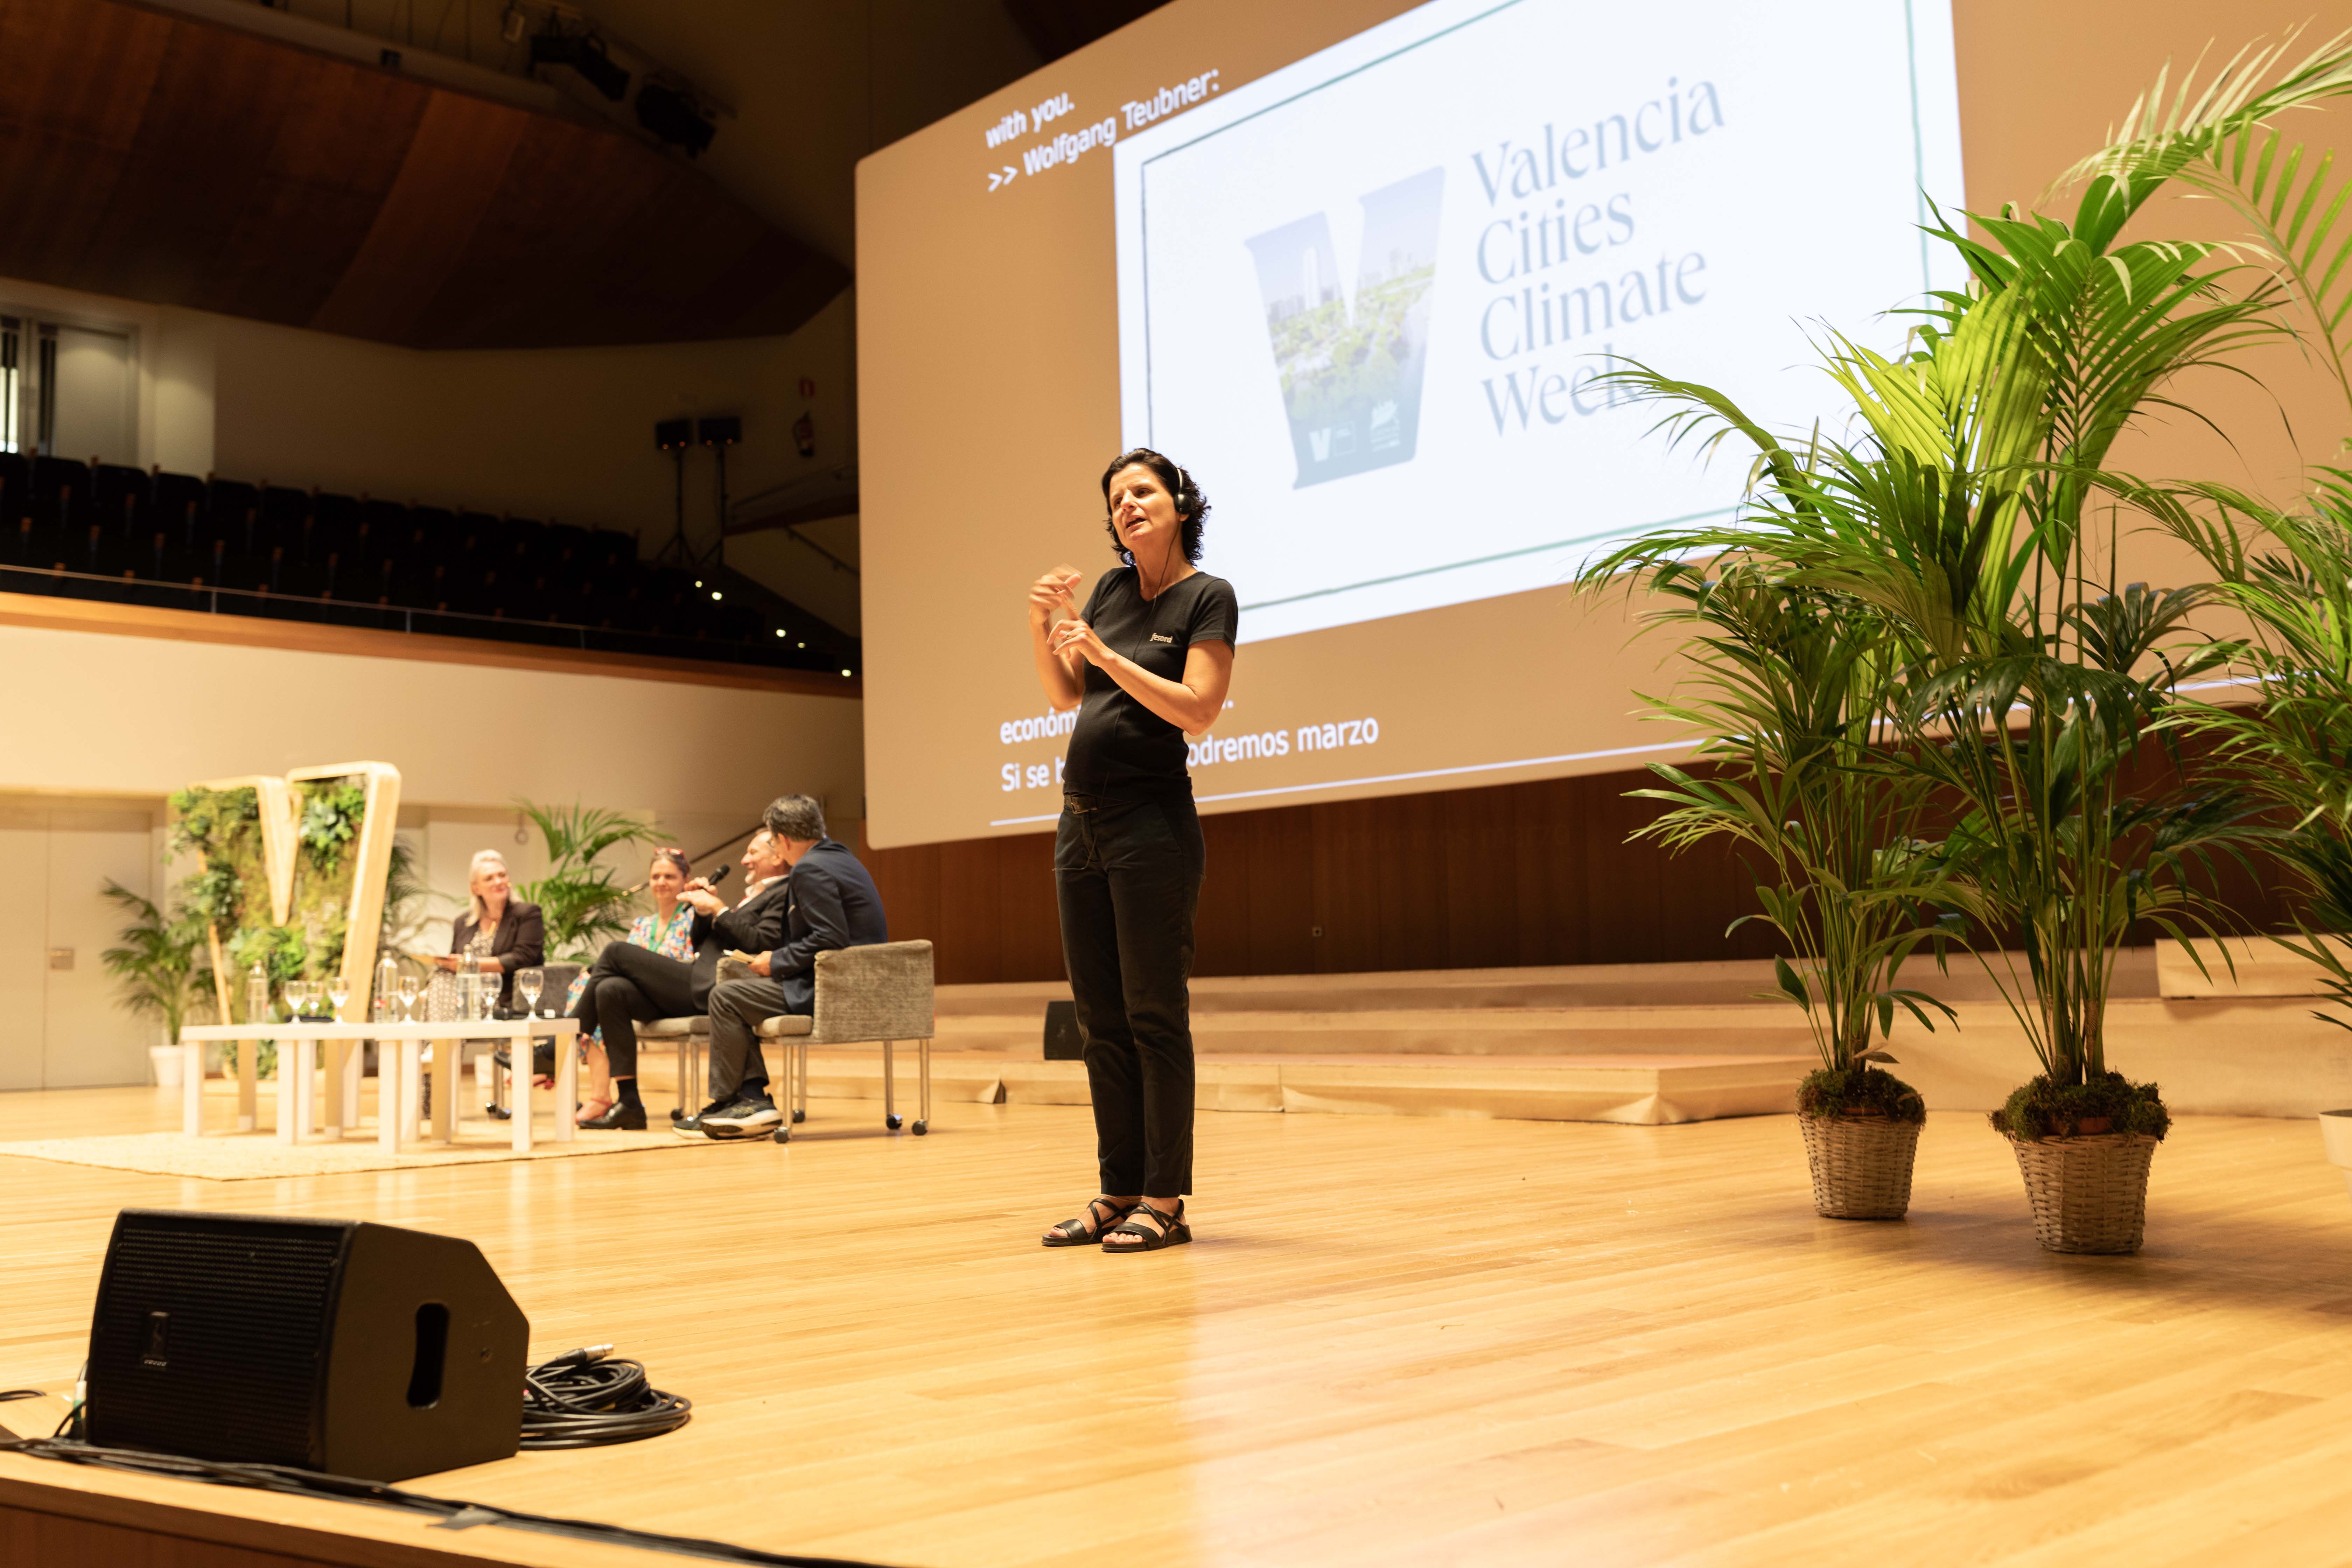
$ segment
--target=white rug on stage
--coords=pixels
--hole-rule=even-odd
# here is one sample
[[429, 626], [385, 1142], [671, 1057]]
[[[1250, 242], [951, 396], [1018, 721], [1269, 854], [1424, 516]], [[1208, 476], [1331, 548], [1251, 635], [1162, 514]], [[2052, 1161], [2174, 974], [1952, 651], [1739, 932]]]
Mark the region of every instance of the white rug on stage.
[[504, 1133], [486, 1131], [478, 1135], [465, 1134], [453, 1145], [412, 1145], [394, 1155], [384, 1154], [372, 1134], [355, 1134], [347, 1142], [283, 1144], [268, 1132], [192, 1136], [174, 1131], [0, 1142], [0, 1154], [146, 1173], [226, 1181], [355, 1173], [713, 1146], [711, 1140], [682, 1138], [668, 1131], [585, 1132], [568, 1143], [540, 1139], [529, 1153], [516, 1152]]

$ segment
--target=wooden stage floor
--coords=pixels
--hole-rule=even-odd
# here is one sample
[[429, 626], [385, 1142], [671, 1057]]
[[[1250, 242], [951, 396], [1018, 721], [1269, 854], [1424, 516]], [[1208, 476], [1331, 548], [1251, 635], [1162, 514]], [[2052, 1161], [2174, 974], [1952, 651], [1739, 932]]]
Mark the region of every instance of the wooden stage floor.
[[[2012, 1158], [1978, 1115], [1937, 1116], [1924, 1135], [1913, 1218], [1895, 1226], [1816, 1219], [1791, 1119], [1767, 1117], [1668, 1127], [1234, 1113], [1201, 1117], [1199, 1244], [1148, 1258], [1043, 1250], [1034, 1234], [1088, 1195], [1088, 1113], [1072, 1107], [945, 1105], [929, 1139], [882, 1134], [877, 1106], [822, 1100], [795, 1142], [223, 1184], [0, 1158], [0, 1386], [71, 1378], [111, 1215], [124, 1204], [365, 1217], [476, 1238], [532, 1320], [534, 1357], [609, 1339], [698, 1406], [689, 1428], [634, 1447], [533, 1456], [409, 1482], [416, 1490], [794, 1552], [907, 1564], [1851, 1563], [2337, 1563], [2352, 1548], [2352, 1206], [2309, 1121], [2185, 1118], [2156, 1159], [2147, 1253], [2136, 1258], [2057, 1258], [2036, 1249]], [[359, 1506], [265, 1500], [171, 1482], [122, 1482], [137, 1494], [343, 1530], [383, 1544], [352, 1561], [406, 1562], [389, 1542], [533, 1564], [677, 1562], [492, 1529], [451, 1533]], [[126, 1090], [0, 1095], [0, 1139], [171, 1124], [169, 1096]], [[0, 1472], [110, 1485], [89, 1473], [11, 1457]]]

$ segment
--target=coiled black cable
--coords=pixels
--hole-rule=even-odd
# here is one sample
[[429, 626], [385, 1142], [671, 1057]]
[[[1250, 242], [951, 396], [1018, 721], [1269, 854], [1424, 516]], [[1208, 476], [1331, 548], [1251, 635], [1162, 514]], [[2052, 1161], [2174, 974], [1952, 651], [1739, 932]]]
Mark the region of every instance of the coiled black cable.
[[528, 1370], [520, 1447], [526, 1450], [571, 1449], [639, 1440], [676, 1430], [690, 1420], [691, 1402], [652, 1387], [643, 1363], [627, 1358], [609, 1357], [610, 1345], [572, 1351]]

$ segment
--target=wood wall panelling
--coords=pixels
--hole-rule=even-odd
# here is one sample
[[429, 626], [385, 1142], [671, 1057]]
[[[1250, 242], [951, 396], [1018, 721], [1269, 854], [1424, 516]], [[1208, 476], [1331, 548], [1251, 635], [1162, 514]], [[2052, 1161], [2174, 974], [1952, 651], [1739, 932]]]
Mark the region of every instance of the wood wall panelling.
[[[1208, 816], [1202, 820], [1209, 857], [1197, 927], [1196, 973], [1209, 976], [1666, 961], [1761, 956], [1772, 951], [1764, 931], [1751, 927], [1727, 940], [1725, 927], [1751, 907], [1748, 874], [1726, 849], [1701, 849], [1671, 859], [1654, 846], [1623, 841], [1657, 806], [1622, 796], [1650, 775], [1623, 773]], [[884, 896], [894, 937], [934, 940], [941, 983], [1046, 981], [1063, 977], [1048, 833], [877, 851], [857, 844]]]

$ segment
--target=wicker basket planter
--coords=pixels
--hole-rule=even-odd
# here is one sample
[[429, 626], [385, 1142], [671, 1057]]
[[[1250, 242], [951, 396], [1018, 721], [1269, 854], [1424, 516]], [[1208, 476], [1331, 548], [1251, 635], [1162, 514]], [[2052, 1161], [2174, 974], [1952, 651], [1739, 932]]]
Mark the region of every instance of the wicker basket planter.
[[1860, 1219], [1900, 1219], [1907, 1213], [1920, 1122], [1894, 1121], [1882, 1115], [1809, 1116], [1801, 1114], [1798, 1119], [1805, 1144], [1816, 1210], [1823, 1217]]
[[2044, 1249], [2058, 1253], [2128, 1254], [2140, 1249], [2144, 1229], [2147, 1185], [2157, 1138], [2137, 1133], [2107, 1133], [2040, 1140], [2011, 1139], [2032, 1205], [2037, 1239]]

